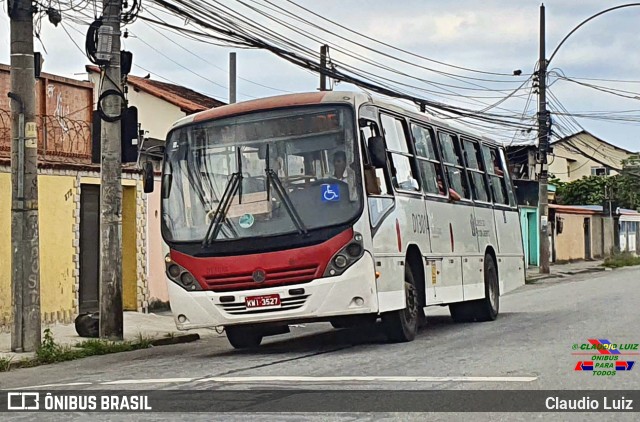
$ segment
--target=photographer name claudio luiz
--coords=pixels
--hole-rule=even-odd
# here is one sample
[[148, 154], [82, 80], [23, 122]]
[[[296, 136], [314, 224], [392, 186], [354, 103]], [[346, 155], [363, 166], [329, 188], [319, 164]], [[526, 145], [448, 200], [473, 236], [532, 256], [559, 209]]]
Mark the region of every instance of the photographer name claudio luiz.
[[547, 397], [545, 401], [546, 408], [549, 410], [609, 410], [613, 411], [622, 410], [634, 410], [634, 403], [632, 399], [628, 399], [623, 396], [615, 398], [604, 397], [596, 399], [587, 396], [579, 399], [563, 399], [559, 397]]

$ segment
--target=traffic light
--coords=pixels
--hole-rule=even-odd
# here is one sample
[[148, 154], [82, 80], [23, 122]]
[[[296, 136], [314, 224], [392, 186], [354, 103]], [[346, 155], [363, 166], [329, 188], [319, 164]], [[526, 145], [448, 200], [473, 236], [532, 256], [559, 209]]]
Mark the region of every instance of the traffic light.
[[[124, 110], [121, 120], [121, 157], [122, 163], [127, 163], [136, 162], [138, 158], [138, 138], [139, 134], [138, 125], [138, 111], [136, 107], [132, 106]], [[92, 164], [101, 164], [101, 119], [98, 111], [94, 109], [93, 114], [92, 139]]]

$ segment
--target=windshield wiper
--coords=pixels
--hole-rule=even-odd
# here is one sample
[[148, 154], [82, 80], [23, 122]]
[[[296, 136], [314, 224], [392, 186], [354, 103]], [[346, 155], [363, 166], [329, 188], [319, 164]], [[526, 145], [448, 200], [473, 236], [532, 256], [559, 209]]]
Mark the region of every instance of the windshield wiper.
[[240, 171], [231, 174], [231, 178], [227, 184], [225, 190], [214, 215], [209, 225], [207, 232], [203, 241], [202, 246], [205, 246], [211, 243], [218, 235], [221, 227], [221, 223], [225, 222], [230, 229], [235, 232], [232, 226], [226, 217], [234, 196], [241, 187], [243, 177]]
[[294, 223], [300, 234], [307, 235], [308, 231], [303, 222], [292, 203], [289, 196], [276, 173], [271, 169], [266, 169], [267, 183], [273, 185], [281, 200]]

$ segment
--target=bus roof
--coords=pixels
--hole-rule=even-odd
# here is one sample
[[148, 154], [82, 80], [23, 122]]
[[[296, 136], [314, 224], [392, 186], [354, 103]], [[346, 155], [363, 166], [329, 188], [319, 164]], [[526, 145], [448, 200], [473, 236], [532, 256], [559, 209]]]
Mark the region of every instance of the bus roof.
[[186, 116], [174, 123], [171, 129], [194, 123], [234, 116], [261, 110], [267, 110], [299, 106], [312, 105], [327, 103], [343, 103], [357, 106], [366, 103], [400, 113], [415, 119], [429, 123], [441, 128], [450, 130], [476, 138], [488, 143], [500, 146], [500, 143], [475, 131], [460, 127], [409, 109], [405, 106], [397, 105], [360, 92], [342, 91], [324, 91], [320, 92], [297, 93], [266, 97], [217, 107]]

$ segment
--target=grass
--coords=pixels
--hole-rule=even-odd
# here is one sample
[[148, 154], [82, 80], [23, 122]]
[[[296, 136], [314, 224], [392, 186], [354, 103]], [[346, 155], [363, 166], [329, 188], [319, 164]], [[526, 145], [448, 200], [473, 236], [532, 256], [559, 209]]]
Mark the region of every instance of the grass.
[[617, 253], [605, 259], [603, 266], [611, 268], [618, 268], [628, 266], [640, 265], [640, 257], [628, 252], [624, 252], [620, 253]]
[[44, 330], [44, 338], [42, 343], [36, 351], [34, 358], [18, 361], [11, 365], [11, 358], [0, 358], [0, 372], [7, 371], [12, 368], [19, 368], [30, 367], [67, 361], [78, 359], [90, 356], [102, 355], [148, 348], [152, 346], [152, 340], [144, 337], [139, 333], [137, 341], [127, 341], [117, 342], [98, 339], [92, 339], [80, 342], [73, 346], [63, 345], [56, 343], [49, 328]]
[[6, 358], [4, 357], [0, 357], [0, 372], [4, 372], [9, 370], [11, 364], [12, 358], [10, 357]]

